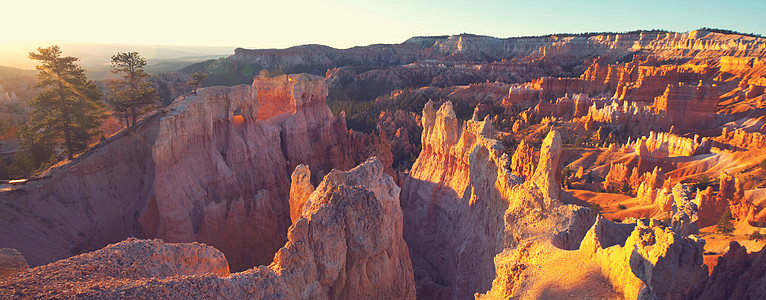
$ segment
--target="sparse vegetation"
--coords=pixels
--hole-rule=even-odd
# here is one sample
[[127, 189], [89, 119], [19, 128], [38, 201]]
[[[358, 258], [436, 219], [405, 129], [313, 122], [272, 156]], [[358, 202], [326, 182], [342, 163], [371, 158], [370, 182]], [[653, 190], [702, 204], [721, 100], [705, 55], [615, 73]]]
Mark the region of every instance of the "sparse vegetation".
[[716, 226], [716, 231], [722, 233], [727, 234], [731, 234], [734, 230], [734, 226], [732, 221], [733, 219], [731, 212], [731, 211], [728, 210], [722, 214]]
[[52, 142], [57, 145], [63, 145], [64, 152], [69, 159], [87, 147], [87, 141], [100, 133], [98, 127], [104, 117], [103, 104], [97, 100], [102, 96], [95, 84], [86, 78], [85, 70], [76, 64], [79, 58], [68, 56], [62, 57], [60, 48], [56, 45], [46, 48], [39, 48], [37, 53], [31, 52], [28, 57], [41, 63], [35, 68], [39, 69], [37, 86], [43, 91], [28, 104], [34, 109], [30, 115], [29, 126], [31, 137], [36, 142]]
[[691, 187], [693, 189], [705, 190], [708, 187], [714, 184], [714, 180], [710, 178], [706, 175], [702, 175], [696, 180], [692, 182]]
[[570, 176], [571, 178], [572, 173], [571, 169], [567, 166], [562, 169], [562, 181], [561, 183], [563, 188], [571, 189], [571, 181]]
[[197, 90], [202, 83], [207, 77], [207, 74], [203, 73], [196, 72], [191, 74], [191, 80], [187, 82], [187, 84], [193, 87], [193, 93], [196, 94]]
[[158, 102], [157, 90], [154, 84], [148, 80], [149, 75], [145, 72], [143, 68], [146, 64], [146, 59], [142, 57], [136, 52], [131, 52], [127, 53], [118, 53], [111, 58], [112, 68], [113, 73], [122, 75], [123, 79], [111, 81], [109, 85], [111, 90], [110, 99], [109, 103], [117, 116], [125, 120], [128, 127], [133, 126], [137, 120], [139, 114], [150, 108]]

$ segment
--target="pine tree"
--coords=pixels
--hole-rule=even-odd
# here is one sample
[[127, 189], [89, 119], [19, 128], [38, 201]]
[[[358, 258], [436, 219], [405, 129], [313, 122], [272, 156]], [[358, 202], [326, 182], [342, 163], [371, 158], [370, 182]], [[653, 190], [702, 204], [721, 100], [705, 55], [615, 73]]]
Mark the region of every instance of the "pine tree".
[[734, 226], [732, 222], [733, 217], [731, 211], [728, 210], [722, 214], [716, 226], [716, 230], [719, 232], [723, 233], [728, 234], [734, 231]]
[[208, 74], [195, 72], [196, 73], [191, 74], [192, 79], [186, 83], [194, 87], [193, 93], [196, 94], [198, 88], [201, 84], [207, 77], [207, 75]]
[[101, 95], [95, 84], [86, 78], [85, 70], [76, 64], [79, 58], [68, 56], [62, 57], [60, 48], [56, 45], [46, 48], [38, 48], [38, 52], [29, 52], [29, 58], [41, 62], [36, 68], [40, 71], [37, 76], [38, 80], [36, 87], [43, 89], [39, 95], [28, 103], [33, 108], [29, 122], [35, 140], [49, 142], [58, 145], [63, 144], [67, 159], [72, 159], [74, 154], [85, 149], [89, 139], [100, 133], [97, 129], [104, 117], [102, 104], [98, 100]]
[[124, 53], [119, 52], [112, 56], [112, 72], [116, 74], [122, 74], [122, 79], [110, 82], [110, 87], [112, 91], [110, 104], [113, 110], [126, 120], [128, 128], [136, 123], [138, 116], [142, 110], [157, 103], [157, 90], [152, 82], [148, 81], [149, 76], [143, 69], [147, 61], [136, 52]]

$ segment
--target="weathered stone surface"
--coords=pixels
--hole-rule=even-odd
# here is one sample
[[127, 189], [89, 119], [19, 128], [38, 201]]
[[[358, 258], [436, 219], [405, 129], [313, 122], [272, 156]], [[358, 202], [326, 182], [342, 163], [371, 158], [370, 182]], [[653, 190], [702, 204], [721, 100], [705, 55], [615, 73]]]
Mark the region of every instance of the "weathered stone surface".
[[534, 173], [535, 169], [535, 161], [534, 152], [531, 146], [526, 140], [522, 140], [517, 147], [511, 159], [510, 165], [510, 169], [512, 174], [519, 177], [523, 179], [531, 178]]
[[0, 251], [0, 277], [5, 276], [23, 271], [27, 269], [28, 267], [27, 263], [24, 257], [17, 250], [9, 248], [2, 248]]
[[672, 119], [675, 126], [683, 128], [709, 128], [715, 119], [720, 92], [716, 86], [696, 86], [681, 84], [677, 85], [668, 85], [663, 95], [656, 98], [653, 106], [662, 111], [666, 112], [668, 116]]
[[582, 241], [580, 248], [574, 251], [568, 251], [548, 246], [545, 241], [535, 241], [526, 243], [512, 251], [507, 250], [496, 258], [498, 276], [491, 290], [478, 298], [489, 299], [556, 297], [572, 297], [578, 295], [600, 298], [615, 298], [614, 291], [629, 299], [672, 299], [683, 298], [707, 277], [707, 269], [702, 263], [703, 241], [693, 236], [683, 237], [668, 228], [655, 224], [648, 225], [639, 221], [637, 225], [617, 224], [599, 217]]
[[704, 299], [763, 299], [766, 295], [766, 251], [762, 250], [752, 253], [748, 253], [746, 248], [741, 246], [736, 242], [731, 242], [728, 250], [723, 256], [719, 257], [716, 267], [712, 272], [710, 277], [696, 287], [694, 291], [690, 293], [689, 298]]
[[437, 110], [430, 101], [423, 110], [422, 150], [402, 188], [402, 209], [404, 213], [405, 230], [404, 235], [411, 253], [419, 297], [446, 298], [466, 298], [477, 292], [488, 289], [494, 276], [492, 258], [503, 249], [503, 213], [509, 201], [501, 195], [503, 187], [508, 186], [507, 157], [500, 157], [501, 144], [495, 139], [489, 121], [470, 120], [461, 125], [456, 118], [450, 101]]
[[542, 192], [548, 205], [554, 200], [560, 200], [561, 184], [561, 170], [560, 157], [562, 149], [562, 143], [560, 133], [554, 130], [552, 130], [543, 141], [540, 152], [540, 156], [539, 163], [531, 180]]
[[291, 176], [291, 181], [289, 201], [290, 205], [290, 217], [292, 222], [294, 222], [300, 217], [304, 203], [306, 202], [311, 194], [314, 190], [314, 186], [310, 183], [311, 173], [309, 167], [305, 165], [298, 165], [295, 169]]
[[169, 244], [156, 240], [150, 241], [132, 239], [89, 253], [59, 261], [0, 279], [0, 297], [114, 298], [124, 297], [178, 299], [222, 298], [355, 299], [415, 299], [415, 287], [408, 250], [402, 236], [402, 216], [398, 196], [400, 191], [378, 159], [371, 159], [348, 172], [332, 171], [310, 196], [308, 207], [290, 228], [286, 245], [277, 252], [270, 266], [261, 266], [230, 275], [223, 254], [212, 247], [199, 244]]
[[446, 103], [437, 111], [429, 101], [423, 111], [423, 149], [403, 187], [402, 194], [402, 207], [405, 217], [405, 235], [412, 257], [419, 298], [462, 299], [490, 288], [495, 275], [493, 257], [505, 248], [514, 249], [525, 240], [543, 238], [560, 247], [575, 249], [593, 222], [593, 215], [590, 209], [572, 205], [562, 205], [560, 201], [560, 159], [562, 147], [561, 135], [553, 129], [543, 142], [538, 165], [523, 184], [507, 169], [508, 157], [502, 154], [502, 145], [493, 138], [494, 132], [487, 119], [480, 121], [477, 116], [461, 125], [456, 118], [450, 102]]
[[[252, 86], [215, 87], [199, 89], [196, 94], [177, 99], [172, 105], [143, 119], [139, 124], [112, 137], [69, 163], [52, 169], [45, 176], [50, 178], [32, 182], [14, 191], [0, 193], [0, 200], [13, 206], [2, 206], [11, 219], [0, 220], [0, 246], [18, 249], [35, 266], [102, 247], [129, 237], [158, 237], [171, 242], [204, 242], [221, 250], [226, 256], [233, 271], [240, 271], [259, 264], [267, 264], [286, 240], [286, 232], [291, 223], [289, 202], [290, 174], [299, 163], [311, 166], [314, 183], [333, 168], [346, 170], [374, 155], [380, 156], [389, 174], [395, 174], [390, 167], [392, 158], [387, 141], [376, 136], [349, 131], [342, 116], [334, 117], [325, 103], [327, 88], [322, 77], [301, 74], [256, 81]], [[260, 119], [260, 107], [269, 107], [271, 118]], [[25, 219], [30, 222], [9, 222], [12, 218]], [[39, 215], [45, 218], [30, 218], [26, 215]], [[49, 224], [68, 224], [53, 227]], [[257, 97], [263, 93], [263, 102]]]
[[[11, 297], [110, 298], [125, 297], [131, 295], [119, 293], [138, 285], [183, 277], [193, 277], [208, 274], [207, 276], [229, 276], [229, 270], [226, 260], [221, 252], [212, 247], [196, 243], [181, 244], [165, 243], [159, 240], [139, 240], [131, 238], [96, 251], [76, 256], [31, 269], [0, 279], [0, 297], [6, 298]], [[155, 296], [167, 296], [159, 293]]]

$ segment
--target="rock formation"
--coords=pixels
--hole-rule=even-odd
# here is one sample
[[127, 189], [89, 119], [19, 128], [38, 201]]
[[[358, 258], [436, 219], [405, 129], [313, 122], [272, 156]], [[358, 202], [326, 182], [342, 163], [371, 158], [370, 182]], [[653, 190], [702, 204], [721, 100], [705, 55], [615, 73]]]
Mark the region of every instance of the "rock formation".
[[517, 147], [511, 159], [510, 166], [511, 174], [519, 177], [523, 179], [530, 178], [534, 174], [535, 168], [535, 161], [534, 152], [530, 144], [526, 140], [522, 140]]
[[16, 273], [26, 270], [28, 266], [24, 257], [17, 250], [8, 248], [2, 248], [0, 251], [0, 277], [5, 276]]
[[766, 297], [766, 252], [763, 248], [759, 252], [749, 253], [746, 248], [741, 246], [736, 242], [731, 242], [729, 246], [729, 250], [722, 256], [718, 260], [716, 267], [712, 272], [710, 277], [696, 287], [692, 293], [690, 293], [689, 298], [704, 299], [761, 299]]
[[415, 299], [415, 287], [407, 248], [402, 236], [402, 215], [398, 200], [399, 190], [378, 159], [371, 159], [349, 172], [331, 171], [311, 195], [307, 207], [289, 230], [287, 243], [278, 251], [270, 265], [257, 267], [240, 273], [230, 274], [222, 253], [211, 247], [200, 244], [170, 244], [159, 241], [130, 239], [99, 250], [38, 267], [0, 279], [0, 297], [27, 297], [100, 298], [162, 298], [166, 299], [225, 298], [353, 299]]
[[720, 174], [719, 191], [715, 195], [710, 187], [702, 191], [698, 191], [695, 201], [699, 207], [700, 222], [701, 227], [713, 225], [717, 223], [721, 215], [728, 210], [732, 213], [732, 217], [737, 221], [742, 222], [752, 222], [756, 221], [755, 214], [756, 206], [745, 199], [743, 181], [724, 172]]
[[289, 200], [290, 198], [290, 217], [292, 222], [294, 222], [300, 217], [303, 206], [304, 205], [315, 188], [310, 181], [311, 173], [309, 167], [305, 165], [298, 165], [295, 169], [291, 176], [291, 182]]
[[683, 128], [708, 128], [712, 125], [716, 115], [718, 100], [720, 93], [716, 85], [710, 86], [701, 85], [697, 86], [680, 84], [678, 85], [669, 85], [662, 96], [655, 98], [653, 106], [661, 111], [664, 111], [671, 118], [674, 125]]
[[417, 284], [419, 297], [446, 298], [466, 298], [481, 290], [486, 290], [494, 277], [492, 257], [502, 249], [504, 243], [502, 238], [503, 226], [502, 215], [509, 202], [500, 196], [499, 185], [507, 187], [508, 176], [504, 168], [508, 158], [500, 157], [501, 144], [492, 138], [493, 130], [488, 121], [470, 120], [465, 124], [459, 124], [450, 102], [445, 103], [437, 111], [429, 101], [423, 109], [422, 150], [402, 188], [402, 207], [405, 227], [404, 238], [408, 242]]
[[643, 180], [640, 184], [638, 188], [636, 197], [640, 203], [645, 204], [650, 204], [655, 203], [655, 200], [658, 196], [658, 189], [662, 188], [664, 184], [665, 180], [665, 176], [663, 172], [656, 167], [650, 172], [652, 173], [648, 173], [643, 176]]
[[628, 167], [621, 163], [612, 163], [604, 181], [603, 186], [605, 190], [613, 192], [628, 192], [630, 188], [629, 183], [629, 179], [631, 176]]
[[576, 247], [593, 221], [590, 209], [560, 204], [560, 156], [562, 147], [560, 134], [552, 130], [542, 145], [539, 164], [533, 174], [523, 184], [505, 168], [509, 159], [501, 154], [502, 145], [492, 138], [494, 131], [486, 118], [483, 122], [476, 117], [459, 125], [450, 102], [445, 103], [437, 112], [430, 101], [423, 110], [423, 149], [402, 189], [402, 208], [404, 212], [405, 231], [404, 235], [410, 249], [419, 297], [462, 299], [487, 290], [495, 277], [493, 257], [507, 247], [515, 248], [522, 240], [545, 237], [564, 248]]
[[654, 223], [646, 224], [640, 221], [636, 225], [616, 224], [599, 217], [588, 232], [577, 250], [568, 251], [557, 248], [544, 241], [531, 241], [514, 250], [507, 250], [496, 258], [498, 275], [491, 290], [477, 298], [484, 299], [531, 298], [551, 298], [581, 296], [600, 298], [615, 298], [614, 291], [628, 299], [682, 298], [706, 278], [707, 270], [702, 264], [703, 240], [695, 237], [683, 237], [669, 228]]
[[645, 157], [662, 158], [680, 156], [691, 156], [708, 153], [713, 144], [711, 140], [707, 138], [701, 138], [697, 135], [693, 138], [682, 137], [668, 132], [657, 132], [651, 131], [648, 136], [641, 137], [634, 142], [628, 143], [623, 146], [627, 151], [635, 151], [637, 155]]
[[743, 129], [729, 130], [724, 126], [721, 136], [714, 138], [720, 148], [750, 149], [761, 149], [766, 148], [766, 135], [756, 132], [749, 133]]
[[[69, 163], [52, 169], [42, 179], [0, 194], [4, 214], [13, 217], [0, 221], [0, 246], [18, 249], [33, 267], [94, 249], [131, 237], [158, 237], [170, 242], [204, 242], [224, 252], [233, 271], [240, 271], [255, 265], [268, 263], [286, 240], [286, 232], [291, 223], [288, 199], [290, 190], [290, 173], [300, 164], [311, 166], [314, 183], [333, 168], [349, 169], [373, 155], [378, 155], [391, 175], [391, 155], [386, 141], [378, 137], [347, 130], [343, 116], [334, 117], [325, 103], [327, 88], [322, 78], [303, 74], [272, 78], [273, 84], [258, 80], [253, 86], [216, 87], [201, 89], [196, 93], [177, 100], [169, 107], [147, 117], [132, 129], [120, 132]], [[270, 119], [260, 120], [259, 107], [269, 107]], [[269, 96], [286, 94], [282, 98]], [[263, 100], [258, 99], [259, 94], [265, 95]]]

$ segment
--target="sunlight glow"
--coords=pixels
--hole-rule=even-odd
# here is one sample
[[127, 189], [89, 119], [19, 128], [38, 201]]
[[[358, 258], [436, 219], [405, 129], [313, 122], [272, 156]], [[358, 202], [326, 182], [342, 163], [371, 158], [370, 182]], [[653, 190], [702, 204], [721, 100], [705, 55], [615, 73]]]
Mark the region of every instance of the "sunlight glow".
[[399, 43], [412, 36], [455, 34], [466, 32], [500, 37], [534, 35], [560, 32], [619, 31], [659, 28], [677, 31], [686, 31], [705, 26], [730, 29], [743, 32], [766, 33], [766, 26], [760, 14], [766, 9], [766, 2], [755, 0], [731, 0], [724, 8], [712, 1], [674, 1], [646, 0], [641, 3], [594, 0], [585, 2], [544, 0], [534, 2], [485, 0], [474, 1], [436, 0], [412, 1], [397, 0], [385, 1], [359, 1], [343, 0], [321, 1], [302, 0], [284, 1], [167, 1], [145, 0], [121, 1], [81, 0], [40, 0], [36, 1], [8, 1], [2, 5], [3, 16], [0, 20], [0, 65], [16, 64], [18, 60], [25, 60], [27, 52], [56, 43], [102, 43], [213, 46], [255, 48], [282, 48], [304, 44], [321, 44], [341, 48], [379, 43]]

